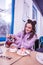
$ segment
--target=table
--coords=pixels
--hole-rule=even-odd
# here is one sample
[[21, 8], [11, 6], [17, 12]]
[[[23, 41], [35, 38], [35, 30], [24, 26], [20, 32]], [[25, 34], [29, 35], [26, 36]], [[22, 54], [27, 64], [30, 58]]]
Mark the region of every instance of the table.
[[[31, 53], [29, 57], [29, 55], [25, 56], [21, 56], [16, 53], [12, 52], [14, 53], [8, 51], [8, 50], [5, 52], [4, 52], [3, 57], [4, 58], [0, 58], [0, 65], [43, 65], [41, 64], [37, 61], [35, 57], [37, 52], [38, 54], [39, 52], [32, 51], [29, 53]], [[1, 47], [4, 51], [6, 49], [7, 48]], [[11, 59], [10, 60], [5, 57], [11, 57]]]
[[43, 65], [41, 64], [37, 61], [35, 55], [36, 57], [36, 53], [37, 52], [33, 51], [31, 52], [31, 56], [26, 56], [22, 58], [17, 62], [14, 64], [12, 65]]

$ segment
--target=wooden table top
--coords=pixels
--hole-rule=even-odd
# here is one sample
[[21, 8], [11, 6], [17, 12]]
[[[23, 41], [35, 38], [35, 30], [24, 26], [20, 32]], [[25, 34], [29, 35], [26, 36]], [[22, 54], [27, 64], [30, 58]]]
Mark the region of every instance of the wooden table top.
[[[29, 52], [31, 53], [29, 57], [29, 55], [25, 56], [21, 56], [16, 53], [12, 52], [14, 53], [8, 51], [8, 49], [4, 54], [3, 53], [1, 57], [0, 55], [0, 65], [43, 65], [39, 63], [36, 59], [36, 53], [39, 53], [34, 51]], [[4, 49], [7, 49], [5, 48], [1, 47]], [[10, 58], [10, 59], [9, 60], [9, 58]]]
[[30, 56], [28, 56], [28, 55], [22, 58], [14, 64], [12, 65], [43, 65], [39, 63], [36, 59], [36, 52], [34, 51], [32, 51]]

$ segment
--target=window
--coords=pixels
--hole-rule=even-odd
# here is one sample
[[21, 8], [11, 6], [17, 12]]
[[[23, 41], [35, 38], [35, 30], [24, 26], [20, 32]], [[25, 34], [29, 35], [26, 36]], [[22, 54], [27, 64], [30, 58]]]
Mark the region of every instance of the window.
[[[32, 16], [32, 19], [36, 20], [36, 24], [37, 22], [37, 10], [33, 4]], [[36, 34], [37, 32], [37, 23], [36, 25]]]
[[6, 34], [12, 34], [13, 32], [13, 28], [14, 24], [13, 26], [14, 22], [14, 6], [15, 0], [1, 0], [0, 3], [0, 41], [5, 40]]
[[32, 15], [32, 19], [35, 19], [37, 22], [37, 11], [35, 7], [34, 6], [33, 4], [33, 10]]

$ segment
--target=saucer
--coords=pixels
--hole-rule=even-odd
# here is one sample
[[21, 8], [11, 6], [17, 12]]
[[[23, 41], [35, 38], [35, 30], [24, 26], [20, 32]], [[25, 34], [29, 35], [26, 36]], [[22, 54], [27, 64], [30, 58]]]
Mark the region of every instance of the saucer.
[[12, 49], [11, 47], [9, 50], [11, 52], [17, 52], [17, 48]]
[[42, 64], [43, 64], [43, 53], [37, 53], [36, 56], [37, 61]]
[[17, 53], [18, 55], [22, 55], [22, 56], [30, 54], [30, 52], [26, 50], [25, 52], [24, 52], [20, 50], [18, 50]]

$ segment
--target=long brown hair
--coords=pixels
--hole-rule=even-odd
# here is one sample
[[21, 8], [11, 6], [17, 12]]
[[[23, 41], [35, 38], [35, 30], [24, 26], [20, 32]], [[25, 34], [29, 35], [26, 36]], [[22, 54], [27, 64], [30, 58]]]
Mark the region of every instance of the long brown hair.
[[26, 34], [26, 33], [25, 29], [27, 24], [30, 23], [32, 25], [32, 29], [30, 33], [30, 35], [28, 39], [34, 38], [33, 37], [36, 31], [35, 27], [36, 21], [31, 21], [33, 20], [28, 19], [26, 24], [25, 25], [23, 37], [23, 39]]

